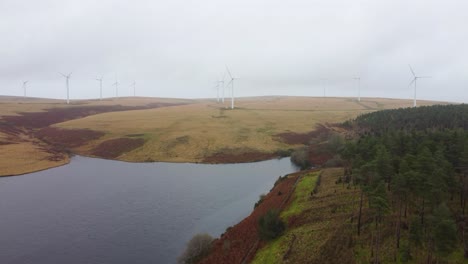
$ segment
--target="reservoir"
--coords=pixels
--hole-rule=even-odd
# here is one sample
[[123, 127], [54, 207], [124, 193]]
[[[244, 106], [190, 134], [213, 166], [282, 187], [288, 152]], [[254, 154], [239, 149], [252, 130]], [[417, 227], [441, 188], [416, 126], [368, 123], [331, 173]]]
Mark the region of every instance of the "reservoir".
[[251, 163], [214, 165], [181, 163], [132, 163], [75, 156], [68, 165], [21, 176], [0, 178], [0, 263], [11, 264], [33, 263], [38, 264], [62, 263], [75, 264], [123, 264], [174, 263], [192, 236], [197, 233], [206, 232], [215, 237], [250, 214], [260, 195], [269, 191], [278, 177], [297, 171], [288, 158]]

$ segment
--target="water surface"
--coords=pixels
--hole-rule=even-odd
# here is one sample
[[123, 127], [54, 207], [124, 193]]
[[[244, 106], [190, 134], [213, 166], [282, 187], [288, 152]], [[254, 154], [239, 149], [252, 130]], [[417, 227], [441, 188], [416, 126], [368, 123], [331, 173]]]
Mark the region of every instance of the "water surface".
[[15, 177], [0, 178], [0, 263], [10, 264], [43, 263], [91, 264], [118, 263], [175, 263], [185, 244], [195, 233], [206, 232], [218, 237], [228, 227], [238, 222], [250, 213], [260, 194], [268, 192], [278, 177], [295, 171], [289, 159], [273, 160], [253, 163], [216, 165], [164, 163], [129, 163], [76, 156], [68, 165], [48, 170]]

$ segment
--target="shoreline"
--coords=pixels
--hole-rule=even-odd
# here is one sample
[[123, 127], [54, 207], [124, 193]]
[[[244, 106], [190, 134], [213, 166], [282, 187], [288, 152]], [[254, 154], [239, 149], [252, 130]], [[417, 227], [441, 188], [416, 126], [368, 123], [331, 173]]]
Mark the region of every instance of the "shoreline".
[[137, 164], [160, 163], [185, 164], [194, 164], [217, 165], [241, 164], [246, 163], [255, 163], [264, 161], [277, 159], [279, 160], [285, 158], [290, 158], [290, 156], [281, 156], [277, 155], [270, 158], [262, 159], [248, 160], [240, 162], [206, 162], [200, 161], [202, 162], [186, 161], [165, 161], [161, 160], [157, 161], [132, 161], [117, 159], [113, 159], [94, 156], [83, 154], [72, 153], [72, 154], [68, 156], [68, 160], [61, 164], [54, 166], [46, 166], [40, 169], [34, 170], [27, 172], [21, 172], [17, 174], [0, 175], [0, 178], [12, 177], [21, 176], [29, 174], [43, 171], [64, 166], [70, 164], [74, 156], [79, 156], [88, 158], [99, 159], [110, 161], [115, 161], [129, 163]]

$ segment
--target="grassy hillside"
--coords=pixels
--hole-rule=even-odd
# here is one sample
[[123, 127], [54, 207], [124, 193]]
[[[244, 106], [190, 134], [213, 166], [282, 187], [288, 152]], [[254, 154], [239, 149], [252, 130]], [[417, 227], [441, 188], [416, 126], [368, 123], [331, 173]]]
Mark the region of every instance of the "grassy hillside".
[[[348, 243], [352, 240], [351, 220], [353, 213], [357, 207], [357, 202], [359, 195], [357, 190], [336, 183], [339, 178], [343, 176], [343, 169], [337, 168], [335, 169], [325, 169], [319, 172], [310, 173], [302, 177], [295, 190], [292, 203], [281, 212], [281, 217], [287, 224], [287, 231], [280, 237], [268, 243], [256, 253], [253, 264], [296, 263], [352, 263], [353, 253], [348, 247]], [[334, 244], [335, 248], [329, 245]]]
[[[15, 175], [48, 168], [68, 163], [70, 152], [86, 155], [137, 162], [154, 161], [197, 162], [239, 162], [273, 158], [278, 150], [287, 150], [298, 146], [298, 142], [285, 140], [277, 134], [284, 133], [306, 133], [315, 129], [316, 124], [340, 122], [376, 110], [411, 106], [411, 100], [373, 99], [365, 99], [360, 102], [347, 98], [273, 97], [242, 98], [237, 101], [235, 110], [227, 109], [228, 101], [223, 105], [210, 100], [192, 100], [153, 98], [126, 98], [98, 100], [76, 100], [67, 105], [61, 100], [13, 97], [0, 97], [0, 175]], [[430, 105], [436, 102], [419, 102], [423, 105]]]
[[[49, 121], [54, 123], [54, 118], [58, 120], [63, 120], [79, 118], [82, 113], [74, 111], [74, 109], [89, 110], [85, 115], [95, 114], [94, 108], [98, 107], [108, 107], [110, 112], [115, 106], [140, 108], [159, 103], [187, 103], [191, 100], [167, 99], [139, 98], [120, 98], [117, 100], [107, 99], [102, 101], [96, 100], [88, 100], [72, 101], [70, 105], [65, 104], [63, 100], [44, 99], [36, 98], [8, 97], [0, 97], [0, 176], [9, 175], [16, 175], [41, 170], [66, 164], [69, 160], [68, 150], [53, 146], [37, 136], [36, 132], [49, 125]], [[54, 111], [54, 115], [48, 114], [52, 110]], [[70, 112], [75, 115], [67, 116]]]
[[151, 161], [196, 162], [228, 162], [243, 161], [235, 159], [247, 153], [252, 153], [258, 156], [265, 155], [272, 155], [279, 150], [284, 150], [295, 147], [284, 143], [276, 136], [280, 133], [290, 132], [303, 133], [314, 130], [317, 124], [329, 122], [341, 122], [361, 114], [381, 109], [408, 106], [411, 102], [399, 100], [374, 99], [364, 100], [360, 103], [350, 99], [340, 98], [273, 97], [238, 99], [234, 110], [227, 109], [222, 105], [209, 101], [201, 101], [196, 104], [175, 107], [136, 111], [100, 114], [58, 124], [54, 126], [63, 129], [87, 129], [105, 132], [105, 136], [73, 150], [84, 155], [93, 155], [95, 149], [107, 141], [124, 138], [142, 138], [146, 142], [140, 147], [117, 156], [115, 158], [128, 161]]

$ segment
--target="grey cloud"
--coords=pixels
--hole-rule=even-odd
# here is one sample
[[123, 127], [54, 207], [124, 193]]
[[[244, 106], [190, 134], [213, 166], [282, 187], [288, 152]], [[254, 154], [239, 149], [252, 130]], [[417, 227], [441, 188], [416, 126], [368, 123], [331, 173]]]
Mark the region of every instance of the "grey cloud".
[[[460, 0], [436, 1], [430, 0], [344, 1], [247, 1], [202, 0], [196, 1], [110, 1], [3, 0], [0, 4], [0, 15], [2, 19], [0, 26], [0, 94], [21, 95], [21, 80], [30, 80], [30, 96], [64, 98], [63, 80], [57, 72], [75, 72], [71, 81], [72, 98], [96, 98], [97, 83], [91, 78], [105, 74], [105, 96], [113, 96], [113, 91], [110, 85], [117, 77], [122, 83], [122, 95], [131, 95], [130, 83], [137, 79], [139, 95], [173, 97], [214, 97], [213, 82], [223, 74], [226, 64], [240, 80], [236, 84], [236, 94], [243, 96], [281, 94], [322, 96], [324, 84], [331, 96], [354, 96], [356, 86], [352, 78], [360, 75], [362, 79], [362, 96], [411, 98], [412, 90], [408, 86], [411, 76], [407, 64], [412, 64], [416, 71], [434, 78], [420, 82], [420, 97], [426, 99], [468, 102], [468, 96], [464, 89], [467, 83], [468, 33], [466, 29], [468, 4]], [[325, 85], [324, 78], [329, 80]]]

